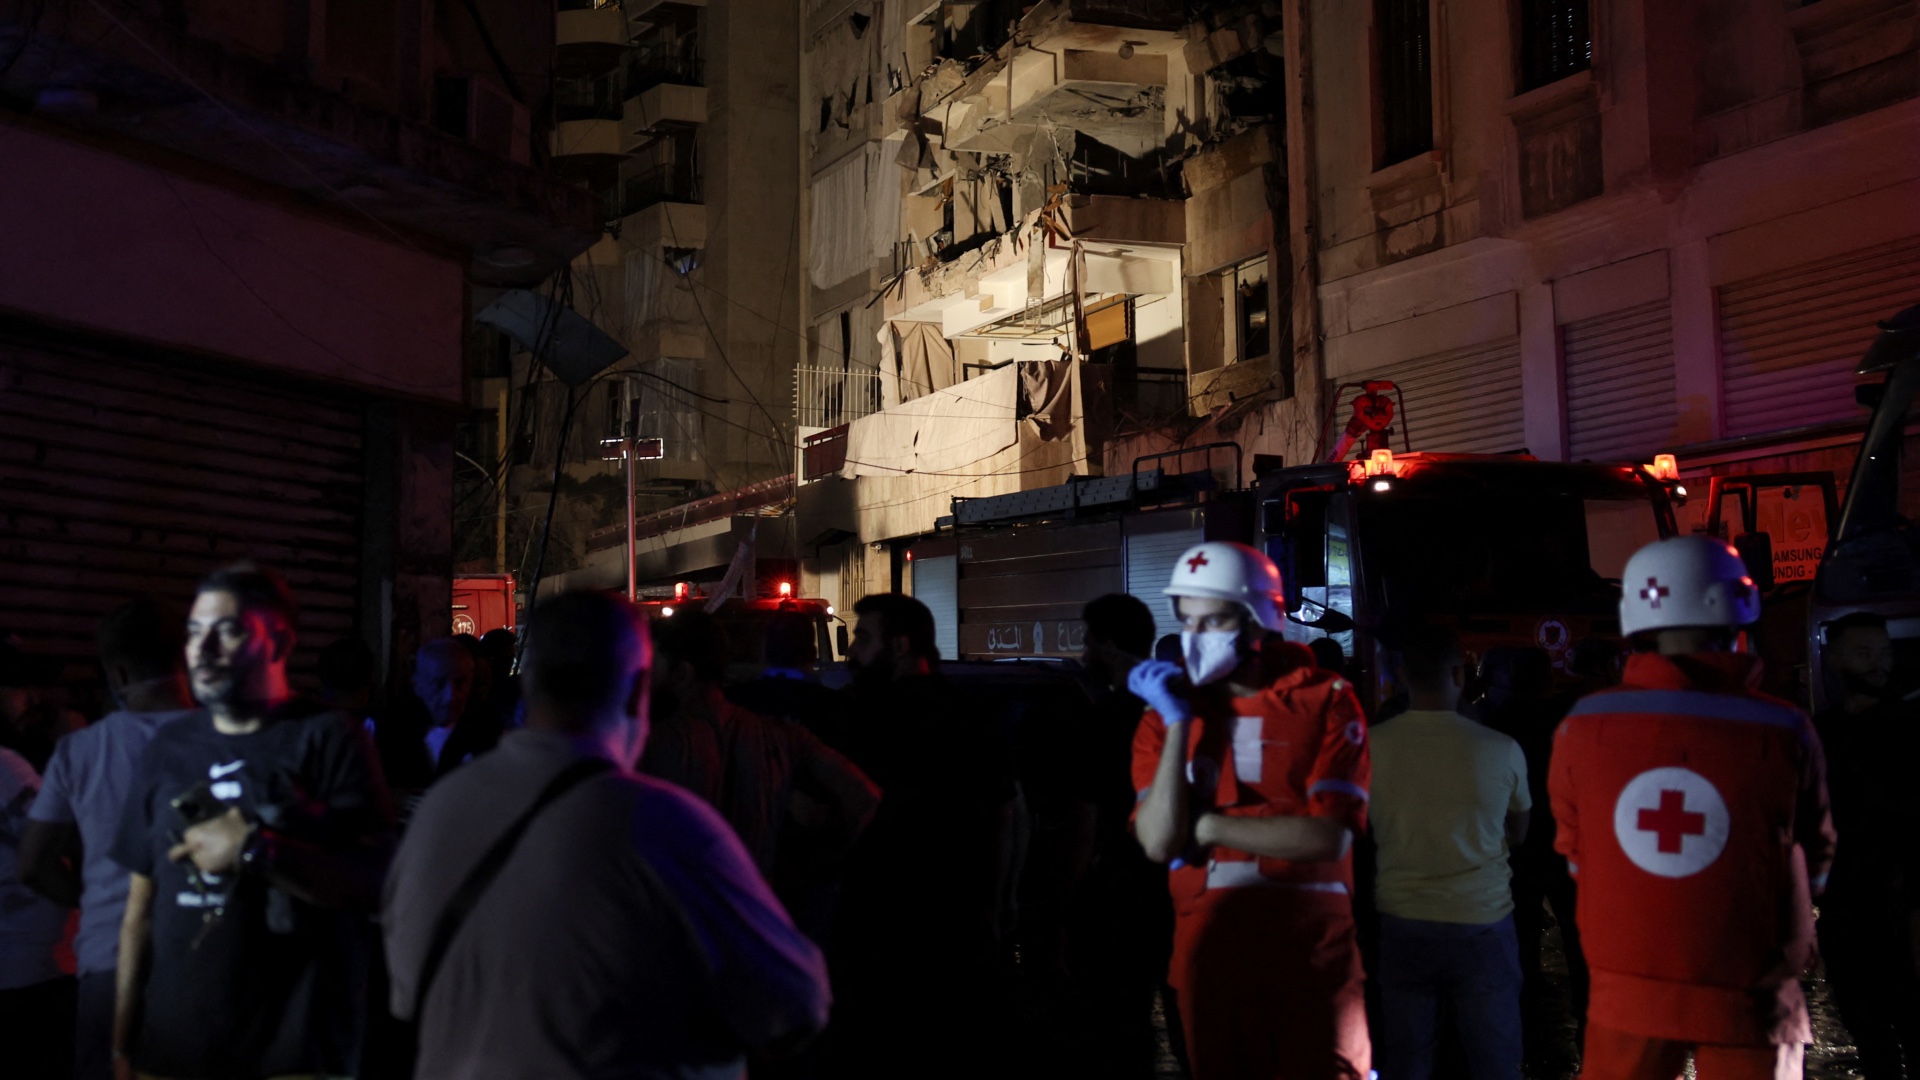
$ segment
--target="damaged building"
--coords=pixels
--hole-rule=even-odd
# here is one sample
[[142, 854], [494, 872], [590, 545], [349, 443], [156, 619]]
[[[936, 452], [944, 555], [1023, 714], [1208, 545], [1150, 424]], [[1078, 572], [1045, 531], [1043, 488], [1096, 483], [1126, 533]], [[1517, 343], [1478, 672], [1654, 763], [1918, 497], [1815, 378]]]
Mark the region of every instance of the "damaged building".
[[773, 365], [780, 403], [751, 421], [782, 440], [790, 486], [723, 503], [732, 518], [698, 524], [741, 541], [774, 532], [799, 570], [799, 590], [845, 608], [866, 592], [939, 586], [912, 556], [968, 501], [1044, 491], [1076, 478], [1125, 477], [1158, 454], [1229, 443], [1240, 464], [1175, 457], [1163, 466], [1245, 485], [1259, 468], [1313, 460], [1365, 381], [1395, 384], [1394, 448], [1641, 461], [1672, 452], [1688, 476], [1740, 467], [1844, 477], [1856, 411], [1849, 368], [1879, 320], [1906, 303], [1920, 274], [1913, 129], [1920, 90], [1910, 4], [1716, 0], [1663, 12], [1629, 0], [1282, 0], [1194, 5], [1153, 0], [921, 3], [916, 0], [813, 0], [800, 11], [792, 128], [797, 228], [787, 264], [776, 233], [757, 236], [756, 259], [792, 270], [773, 302], [793, 357]]
[[1212, 11], [1152, 0], [1052, 0], [1036, 5], [827, 0], [809, 5], [802, 44], [807, 356], [795, 379], [798, 524], [806, 588], [844, 605], [868, 591], [909, 586], [909, 550], [958, 500], [1037, 490], [1075, 477], [1128, 471], [1138, 446], [1164, 447], [1229, 406], [1247, 410], [1291, 400], [1298, 378], [1292, 344], [1283, 40], [1279, 5], [1216, 5]]

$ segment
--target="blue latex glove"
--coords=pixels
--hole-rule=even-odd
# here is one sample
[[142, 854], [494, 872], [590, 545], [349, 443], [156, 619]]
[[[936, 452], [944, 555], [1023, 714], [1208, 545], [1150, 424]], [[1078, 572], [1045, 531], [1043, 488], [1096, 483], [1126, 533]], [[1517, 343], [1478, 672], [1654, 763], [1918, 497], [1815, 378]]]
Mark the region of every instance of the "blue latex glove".
[[1128, 690], [1143, 700], [1161, 716], [1164, 722], [1171, 724], [1190, 720], [1192, 713], [1184, 693], [1185, 675], [1180, 665], [1165, 661], [1149, 660], [1136, 665], [1128, 676]]

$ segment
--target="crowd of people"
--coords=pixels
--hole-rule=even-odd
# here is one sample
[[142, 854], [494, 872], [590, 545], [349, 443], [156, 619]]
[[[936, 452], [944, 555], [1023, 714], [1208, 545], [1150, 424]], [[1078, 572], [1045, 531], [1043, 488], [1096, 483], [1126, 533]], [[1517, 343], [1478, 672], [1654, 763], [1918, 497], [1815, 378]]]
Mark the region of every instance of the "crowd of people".
[[1629, 562], [1620, 628], [1631, 650], [1584, 646], [1558, 674], [1544, 650], [1501, 648], [1473, 658], [1440, 622], [1392, 628], [1389, 685], [1369, 717], [1336, 642], [1289, 643], [1280, 575], [1254, 548], [1207, 542], [1181, 557], [1167, 589], [1183, 632], [1163, 643], [1138, 597], [1105, 595], [1085, 607], [1086, 649], [1074, 672], [1015, 670], [975, 681], [943, 673], [932, 614], [911, 596], [878, 593], [855, 604], [846, 689], [821, 685], [813, 625], [797, 614], [773, 618], [757, 678], [728, 684], [729, 641], [719, 621], [693, 608], [650, 623], [623, 601], [591, 591], [548, 598], [512, 633], [426, 642], [392, 701], [365, 646], [342, 639], [318, 655], [314, 696], [294, 688], [296, 599], [271, 571], [243, 563], [208, 576], [181, 614], [159, 599], [131, 598], [98, 627], [99, 669], [115, 707], [90, 724], [61, 705], [27, 652], [0, 645], [0, 1039], [11, 1076], [86, 1078], [823, 1078], [1156, 1075], [1156, 1014], [1192, 1080], [1517, 1079], [1546, 1038], [1544, 936], [1556, 924], [1587, 1077], [1628, 1080], [1798, 1075], [1811, 1027], [1800, 983], [1819, 947], [1867, 1080], [1920, 1076], [1920, 798], [1903, 779], [1920, 739], [1884, 620], [1856, 614], [1828, 628], [1841, 703], [1818, 719], [1758, 692], [1758, 661], [1740, 646], [1760, 597], [1726, 544], [1694, 536], [1654, 543]]

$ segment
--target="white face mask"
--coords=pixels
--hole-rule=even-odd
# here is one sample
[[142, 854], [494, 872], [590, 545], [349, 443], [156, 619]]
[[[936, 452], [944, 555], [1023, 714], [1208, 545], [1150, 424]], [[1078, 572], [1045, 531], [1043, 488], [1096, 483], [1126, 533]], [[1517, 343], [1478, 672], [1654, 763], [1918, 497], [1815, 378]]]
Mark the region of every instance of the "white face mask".
[[1182, 651], [1189, 680], [1195, 686], [1209, 685], [1226, 677], [1240, 666], [1241, 659], [1239, 647], [1240, 635], [1238, 631], [1183, 631], [1181, 635]]

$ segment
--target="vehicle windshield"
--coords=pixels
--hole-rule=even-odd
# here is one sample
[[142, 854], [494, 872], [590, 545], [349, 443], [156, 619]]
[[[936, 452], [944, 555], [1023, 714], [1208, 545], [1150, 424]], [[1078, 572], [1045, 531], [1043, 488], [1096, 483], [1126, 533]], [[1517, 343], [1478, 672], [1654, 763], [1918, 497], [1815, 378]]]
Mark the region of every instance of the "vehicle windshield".
[[1394, 610], [1410, 614], [1612, 613], [1619, 595], [1619, 579], [1629, 555], [1660, 536], [1655, 504], [1647, 496], [1606, 498], [1554, 493], [1505, 494], [1463, 493], [1427, 494], [1401, 490], [1361, 498], [1358, 512], [1370, 545], [1363, 573], [1369, 592]]

